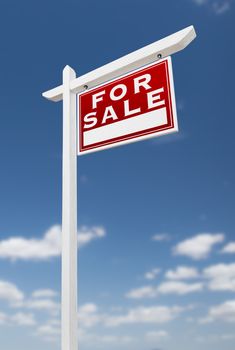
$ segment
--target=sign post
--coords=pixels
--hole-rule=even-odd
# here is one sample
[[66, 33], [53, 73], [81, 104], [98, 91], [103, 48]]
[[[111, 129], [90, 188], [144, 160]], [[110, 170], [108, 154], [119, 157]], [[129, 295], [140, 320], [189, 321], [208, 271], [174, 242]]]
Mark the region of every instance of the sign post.
[[[55, 102], [63, 100], [63, 171], [62, 212], [62, 249], [61, 314], [61, 350], [78, 350], [77, 307], [77, 154], [79, 155], [155, 136], [178, 130], [177, 124], [172, 71], [170, 58], [163, 58], [182, 50], [190, 44], [196, 36], [194, 27], [190, 26], [184, 29], [95, 70], [77, 78], [73, 69], [66, 65], [63, 71], [63, 84], [53, 89], [43, 93], [43, 97]], [[85, 108], [90, 106], [90, 110]]]
[[69, 66], [66, 66], [63, 71], [63, 159], [63, 179], [62, 202], [62, 261], [61, 300], [61, 309], [62, 323], [61, 330], [62, 350], [74, 350], [78, 348], [77, 339], [77, 252], [77, 147], [76, 107], [76, 95], [70, 89], [70, 82], [77, 77], [75, 73]]

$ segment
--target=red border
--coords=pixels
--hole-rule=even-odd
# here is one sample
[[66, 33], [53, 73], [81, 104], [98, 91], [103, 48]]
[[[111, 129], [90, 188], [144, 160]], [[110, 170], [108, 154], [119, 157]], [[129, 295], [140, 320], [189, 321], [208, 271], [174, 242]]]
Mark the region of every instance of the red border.
[[[172, 101], [170, 81], [169, 74], [168, 60], [166, 60], [149, 66], [142, 70], [142, 69], [137, 70], [131, 74], [127, 74], [116, 80], [114, 80], [106, 84], [105, 83], [96, 88], [84, 93], [79, 94], [79, 131], [80, 132], [79, 137], [79, 152], [81, 153], [93, 149], [106, 146], [110, 144], [113, 144], [136, 138], [155, 133], [157, 131], [163, 131], [174, 128], [174, 123], [172, 107]], [[143, 72], [147, 70], [151, 67], [157, 66], [162, 64], [165, 65], [167, 81], [168, 94], [169, 98], [169, 107], [170, 115], [167, 121], [167, 126], [166, 124], [162, 126], [155, 127], [146, 131], [141, 132], [137, 134], [133, 135], [133, 133], [124, 136], [120, 138], [115, 138], [100, 142], [87, 146], [83, 147], [83, 134], [80, 130], [82, 130], [81, 125], [81, 103], [80, 98], [86, 94], [88, 94], [97, 90], [102, 86], [107, 86], [115, 82], [119, 82], [128, 76], [132, 76], [140, 71], [144, 71]]]

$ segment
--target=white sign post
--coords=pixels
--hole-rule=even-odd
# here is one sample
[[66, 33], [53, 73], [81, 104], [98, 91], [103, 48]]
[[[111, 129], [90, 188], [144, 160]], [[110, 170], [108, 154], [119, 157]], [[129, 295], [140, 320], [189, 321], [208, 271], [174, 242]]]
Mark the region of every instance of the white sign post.
[[77, 135], [80, 135], [77, 124], [76, 105], [76, 94], [95, 87], [146, 65], [150, 64], [186, 48], [196, 36], [195, 29], [191, 26], [184, 29], [156, 42], [84, 75], [80, 77], [76, 78], [76, 74], [72, 68], [66, 66], [63, 71], [63, 84], [53, 89], [43, 93], [43, 97], [55, 102], [63, 100], [63, 164], [62, 219], [62, 256], [61, 307], [61, 317], [62, 321], [61, 328], [61, 350], [78, 350], [77, 307], [77, 148], [78, 142]]
[[77, 77], [75, 73], [68, 65], [63, 69], [63, 86], [64, 90], [63, 95], [63, 166], [62, 219], [62, 284], [61, 288], [62, 294], [62, 303], [61, 307], [62, 325], [61, 333], [62, 341], [62, 350], [69, 349], [73, 350], [77, 349], [77, 166], [76, 119], [76, 94], [70, 91], [70, 82]]

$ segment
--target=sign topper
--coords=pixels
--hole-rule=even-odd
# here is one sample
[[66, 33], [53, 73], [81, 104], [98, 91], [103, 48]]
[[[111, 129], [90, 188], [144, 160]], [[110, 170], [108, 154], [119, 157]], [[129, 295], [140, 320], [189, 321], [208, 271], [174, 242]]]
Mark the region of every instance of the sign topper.
[[62, 206], [62, 269], [61, 302], [61, 350], [78, 350], [77, 313], [77, 156], [111, 147], [177, 131], [177, 122], [171, 60], [168, 56], [184, 49], [196, 38], [195, 27], [191, 26], [116, 60], [84, 75], [76, 78], [76, 73], [71, 67], [66, 66], [63, 71], [63, 84], [43, 93], [44, 97], [55, 102], [63, 100], [63, 183]]
[[178, 131], [172, 68], [171, 57], [165, 59], [137, 70], [91, 90], [78, 95], [78, 134], [79, 132], [78, 154], [82, 154], [145, 139], [151, 137], [173, 132]]

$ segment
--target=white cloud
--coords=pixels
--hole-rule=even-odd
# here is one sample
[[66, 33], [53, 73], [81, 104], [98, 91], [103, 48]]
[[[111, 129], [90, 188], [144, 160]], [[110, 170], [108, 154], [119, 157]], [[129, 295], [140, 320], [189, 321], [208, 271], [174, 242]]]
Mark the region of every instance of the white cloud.
[[181, 313], [185, 310], [181, 307], [175, 306], [171, 307], [165, 306], [152, 306], [148, 307], [139, 307], [129, 310], [126, 314], [107, 317], [105, 320], [105, 325], [112, 327], [118, 326], [126, 324], [147, 323], [159, 324], [166, 323], [176, 318]]
[[142, 287], [130, 290], [126, 295], [127, 298], [134, 299], [151, 298], [156, 297], [158, 293], [157, 288], [152, 286], [144, 286]]
[[[96, 346], [105, 344], [109, 345], [115, 344], [120, 345], [120, 343], [124, 344], [128, 344], [134, 340], [132, 337], [123, 335], [102, 334], [96, 335], [86, 329], [96, 325], [97, 324], [92, 322], [87, 325], [88, 317], [96, 315], [104, 324], [104, 315], [98, 315], [98, 308], [94, 303], [89, 303], [81, 306], [79, 310], [79, 326], [78, 333], [80, 342], [85, 343], [91, 344]], [[53, 342], [58, 342], [60, 338], [61, 331], [60, 326], [61, 325], [60, 320], [56, 319], [51, 319], [37, 328], [36, 335], [40, 336], [43, 340]], [[85, 319], [85, 323], [84, 320], [84, 314], [86, 314]], [[107, 314], [105, 318], [108, 318]], [[83, 315], [80, 317], [81, 313]]]
[[202, 283], [187, 283], [179, 281], [167, 281], [162, 283], [158, 286], [145, 286], [138, 288], [130, 290], [126, 295], [127, 298], [134, 299], [153, 298], [159, 296], [160, 294], [165, 295], [163, 294], [168, 294], [185, 295], [191, 293], [198, 292], [202, 291], [204, 287]]
[[228, 11], [231, 7], [232, 0], [191, 0], [197, 5], [202, 6], [206, 6], [214, 12], [215, 14], [219, 15], [224, 13]]
[[13, 325], [20, 326], [32, 326], [36, 325], [36, 321], [34, 315], [30, 313], [22, 313], [22, 312], [11, 315], [9, 315], [5, 313], [0, 312], [0, 324], [9, 325], [15, 326]]
[[82, 313], [88, 314], [92, 314], [98, 311], [98, 308], [96, 304], [92, 303], [85, 303], [87, 304], [83, 304], [79, 309], [79, 312]]
[[209, 279], [208, 286], [209, 289], [213, 291], [230, 291], [234, 292], [235, 290], [235, 263], [230, 263], [232, 264], [221, 264], [213, 265], [204, 269], [203, 273], [205, 278]]
[[17, 313], [11, 317], [11, 321], [15, 324], [19, 326], [34, 326], [36, 323], [34, 315], [30, 313]]
[[101, 226], [88, 227], [84, 226], [79, 230], [78, 235], [78, 246], [81, 247], [89, 243], [94, 240], [102, 238], [106, 236], [106, 232], [104, 228]]
[[[0, 299], [9, 302], [11, 308], [18, 309], [28, 309], [42, 311], [47, 311], [53, 314], [58, 314], [61, 305], [48, 297], [53, 297], [57, 295], [54, 291], [47, 289], [38, 290], [32, 293], [32, 298], [26, 299], [24, 294], [17, 286], [12, 283], [5, 281], [0, 281]], [[18, 312], [15, 316], [14, 320], [20, 324], [20, 322], [32, 323], [32, 314], [27, 313], [27, 314]], [[23, 317], [25, 317], [25, 321], [24, 322]]]
[[35, 298], [52, 298], [57, 296], [59, 294], [55, 291], [50, 289], [41, 289], [37, 290], [32, 293], [32, 297]]
[[60, 304], [56, 302], [53, 300], [44, 298], [42, 299], [38, 299], [32, 298], [34, 299], [22, 300], [24, 301], [15, 302], [12, 306], [15, 308], [23, 309], [27, 309], [41, 311], [45, 311], [53, 315], [57, 315], [59, 313], [60, 309]]
[[221, 252], [224, 253], [228, 254], [232, 254], [235, 253], [235, 242], [231, 242], [226, 245], [225, 246], [222, 250]]
[[[108, 316], [100, 313], [96, 304], [92, 303], [87, 303], [80, 306], [78, 312], [78, 318], [79, 330], [82, 334], [82, 336], [88, 332], [84, 329], [95, 327], [97, 324], [103, 324], [106, 317]], [[57, 341], [60, 333], [60, 320], [54, 318], [37, 328], [36, 334], [42, 337], [47, 341]], [[52, 308], [52, 312], [55, 306], [56, 308], [58, 305], [51, 304], [47, 305], [41, 304], [40, 303], [37, 305], [28, 305], [29, 308], [33, 308], [41, 310], [45, 308], [46, 310]]]
[[37, 299], [35, 300], [29, 300], [23, 304], [24, 306], [25, 307], [29, 309], [40, 310], [50, 311], [54, 313], [54, 312], [56, 313], [58, 312], [60, 308], [60, 304], [55, 302], [54, 300], [48, 299]]
[[99, 345], [114, 345], [114, 344], [119, 346], [121, 344], [128, 344], [134, 341], [135, 339], [129, 336], [113, 335], [107, 334], [109, 335], [99, 335], [92, 333], [83, 332], [81, 337], [80, 337], [83, 342], [87, 342], [96, 346]]
[[144, 277], [146, 278], [144, 279], [151, 280], [155, 279], [158, 274], [160, 273], [161, 269], [157, 268], [155, 268], [150, 271], [146, 272]]
[[[5, 259], [9, 259], [13, 261], [20, 259], [23, 260], [47, 260], [47, 259], [59, 256], [61, 252], [61, 228], [58, 224], [50, 228], [44, 235], [43, 238], [39, 239], [33, 238], [29, 239], [21, 237], [12, 237], [8, 239], [0, 241], [0, 258]], [[96, 239], [102, 238], [106, 235], [105, 228], [97, 226], [90, 227], [82, 226], [78, 233], [78, 242], [79, 248], [87, 244]]]
[[128, 344], [136, 340], [136, 338], [131, 338], [133, 337], [122, 335], [102, 334], [97, 334], [89, 332], [86, 330], [80, 328], [78, 334], [80, 342], [84, 343], [89, 344], [90, 347], [94, 347], [107, 345], [111, 346], [115, 344], [115, 345], [120, 346], [120, 344], [124, 344], [122, 345]]
[[224, 334], [214, 334], [216, 333], [208, 334], [208, 332], [206, 336], [197, 336], [195, 340], [201, 343], [211, 343], [209, 344], [221, 342], [228, 341], [235, 339], [235, 335], [233, 334], [226, 333]]
[[198, 270], [196, 268], [184, 266], [179, 266], [174, 270], [168, 270], [165, 275], [166, 277], [167, 278], [173, 280], [182, 280], [189, 279], [198, 278], [199, 276]]
[[21, 260], [26, 260], [30, 259], [35, 260], [42, 260], [57, 256], [60, 254], [61, 246], [61, 242], [60, 238], [61, 234], [60, 230], [60, 226], [53, 226], [47, 231], [42, 239], [28, 239], [21, 237], [14, 237], [1, 241], [0, 242], [0, 258], [8, 258], [12, 260], [23, 259]]
[[164, 339], [168, 338], [169, 335], [167, 331], [163, 330], [158, 330], [160, 331], [150, 331], [146, 333], [145, 337], [147, 341], [152, 342], [157, 342]]
[[183, 295], [196, 292], [199, 292], [203, 290], [203, 284], [201, 283], [186, 283], [178, 281], [171, 281], [167, 282], [163, 282], [158, 288], [158, 292], [161, 294], [174, 294]]
[[162, 241], [169, 241], [170, 239], [170, 235], [165, 233], [161, 234], [155, 234], [152, 238], [153, 241], [161, 242]]
[[166, 306], [162, 306], [138, 307], [130, 309], [125, 313], [124, 312], [120, 313], [104, 313], [100, 312], [96, 304], [89, 303], [82, 305], [79, 309], [78, 316], [80, 328], [84, 330], [85, 329], [93, 327], [100, 324], [106, 327], [115, 327], [120, 326], [125, 324], [148, 323], [165, 323], [170, 321], [177, 317], [181, 313], [185, 310], [184, 308], [177, 306], [170, 307]]
[[24, 295], [22, 291], [21, 291], [12, 283], [5, 281], [0, 280], [0, 299], [7, 301], [11, 303], [20, 302], [24, 299]]
[[83, 305], [79, 308], [78, 315], [79, 325], [80, 323], [82, 327], [89, 328], [99, 323], [103, 320], [105, 316], [100, 314], [99, 315], [98, 308], [94, 303], [88, 303]]
[[50, 320], [49, 322], [45, 324], [40, 326], [37, 328], [37, 332], [39, 335], [48, 336], [56, 336], [60, 334], [61, 330], [60, 331], [60, 326], [57, 324], [53, 324]]
[[96, 342], [98, 341], [100, 343], [112, 344], [117, 343], [115, 344], [125, 343], [129, 343], [133, 341], [133, 338], [132, 338], [128, 336], [123, 336], [109, 335], [105, 335], [99, 336], [93, 336], [93, 338], [95, 341]]
[[235, 322], [235, 300], [230, 300], [221, 304], [210, 308], [207, 316], [199, 321], [202, 325], [203, 324], [216, 321], [233, 322]]
[[60, 338], [61, 329], [60, 326], [61, 324], [59, 320], [55, 319], [50, 319], [52, 320], [49, 320], [44, 324], [38, 327], [36, 331], [36, 335], [37, 335], [42, 339], [46, 341], [53, 342], [58, 342]]
[[224, 237], [225, 238], [223, 234], [215, 234], [205, 233], [203, 234], [199, 234], [195, 236], [185, 240], [176, 245], [173, 249], [173, 253], [176, 255], [181, 255], [189, 257], [195, 260], [199, 260], [207, 258], [211, 251], [214, 246], [215, 245], [224, 241]]
[[126, 295], [127, 298], [133, 299], [154, 298], [156, 297], [160, 294], [170, 294], [183, 295], [191, 293], [199, 292], [203, 290], [203, 283], [187, 283], [179, 281], [169, 281], [161, 283], [159, 286], [146, 286], [130, 290]]

